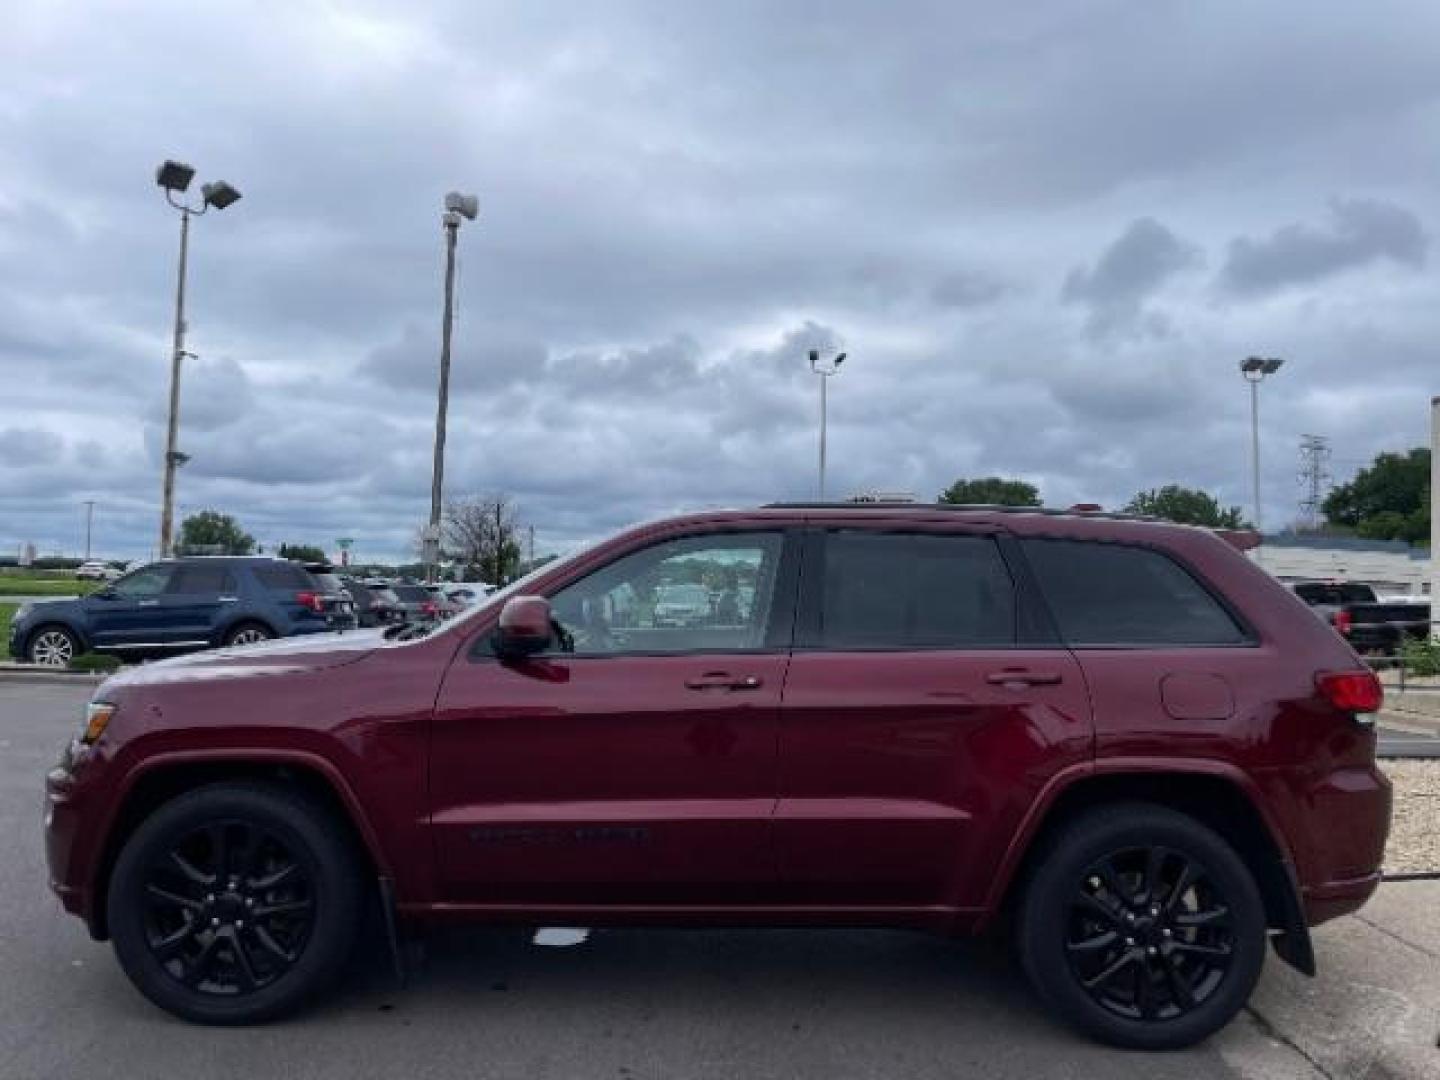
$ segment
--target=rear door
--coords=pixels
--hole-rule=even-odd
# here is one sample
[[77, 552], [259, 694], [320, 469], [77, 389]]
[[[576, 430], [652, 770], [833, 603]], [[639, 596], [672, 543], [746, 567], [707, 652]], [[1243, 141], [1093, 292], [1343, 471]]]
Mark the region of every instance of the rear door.
[[160, 596], [157, 611], [159, 640], [167, 644], [182, 645], [209, 643], [218, 638], [219, 628], [229, 609], [237, 603], [237, 584], [233, 572], [224, 564], [195, 562], [177, 566], [165, 592]]
[[792, 900], [855, 905], [978, 905], [1008, 839], [1046, 781], [1060, 769], [1089, 759], [1093, 743], [1089, 703], [1080, 668], [1034, 605], [1033, 588], [1009, 538], [994, 530], [941, 527], [892, 531], [860, 526], [812, 533], [803, 560], [800, 621], [782, 706], [776, 837], [784, 886]]

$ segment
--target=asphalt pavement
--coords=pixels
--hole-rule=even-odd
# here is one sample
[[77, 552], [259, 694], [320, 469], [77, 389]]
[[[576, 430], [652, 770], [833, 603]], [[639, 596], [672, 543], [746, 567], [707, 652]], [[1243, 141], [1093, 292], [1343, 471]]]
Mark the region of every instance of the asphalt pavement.
[[1334, 1080], [1351, 1076], [1440, 1076], [1440, 1051], [1436, 1051], [1440, 919], [1412, 932], [1419, 911], [1440, 908], [1440, 886], [1412, 882], [1382, 888], [1372, 919], [1341, 919], [1316, 933], [1322, 975], [1306, 981], [1272, 958], [1251, 1008], [1208, 1044], [1182, 1053], [1145, 1056], [1098, 1047], [1058, 1025], [1034, 1002], [1002, 943], [944, 941], [909, 933], [805, 931], [606, 931], [568, 949], [543, 948], [515, 929], [454, 930], [431, 939], [427, 959], [404, 990], [393, 987], [376, 952], [359, 960], [339, 993], [302, 1017], [259, 1029], [207, 1029], [169, 1018], [132, 991], [106, 946], [92, 942], [79, 922], [63, 914], [46, 886], [40, 831], [41, 777], [78, 723], [90, 686], [0, 676], [0, 914], [0, 1077], [30, 1080], [95, 1076], [347, 1078], [717, 1078], [977, 1077], [1033, 1080], [1108, 1077]]

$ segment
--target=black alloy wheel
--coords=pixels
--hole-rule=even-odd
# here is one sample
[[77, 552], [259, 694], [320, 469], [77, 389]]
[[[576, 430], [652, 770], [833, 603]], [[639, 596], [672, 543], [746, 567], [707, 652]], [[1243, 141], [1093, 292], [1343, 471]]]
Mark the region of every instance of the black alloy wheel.
[[347, 823], [303, 792], [275, 784], [239, 781], [208, 785], [180, 795], [153, 811], [126, 841], [115, 864], [106, 899], [108, 923], [117, 957], [132, 982], [154, 1003], [183, 1018], [211, 1024], [256, 1023], [293, 1011], [334, 981], [342, 971], [357, 937], [365, 890], [360, 856]]

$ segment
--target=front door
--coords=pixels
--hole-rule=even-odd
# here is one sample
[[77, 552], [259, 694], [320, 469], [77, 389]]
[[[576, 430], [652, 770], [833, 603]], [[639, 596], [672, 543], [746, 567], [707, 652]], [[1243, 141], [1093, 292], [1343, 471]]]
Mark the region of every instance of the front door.
[[1089, 703], [1081, 669], [1027, 603], [1028, 589], [1019, 587], [999, 534], [975, 530], [887, 531], [858, 527], [813, 534], [807, 549], [799, 626], [782, 709], [780, 788], [775, 831], [785, 896], [799, 903], [964, 907], [979, 905], [1004, 845], [1044, 782], [1057, 770], [1089, 758], [1093, 742]]
[[781, 531], [679, 535], [640, 547], [552, 592], [557, 636], [550, 651], [522, 661], [500, 661], [481, 640], [457, 656], [443, 682], [433, 725], [431, 779], [434, 833], [444, 899], [456, 902], [594, 904], [695, 904], [756, 897], [776, 882], [770, 819], [774, 808], [778, 709], [788, 658], [794, 591], [793, 556]]
[[93, 644], [97, 647], [163, 643], [163, 638], [157, 636], [161, 631], [160, 600], [171, 580], [175, 567], [167, 564], [152, 564], [127, 575], [85, 599], [84, 604]]

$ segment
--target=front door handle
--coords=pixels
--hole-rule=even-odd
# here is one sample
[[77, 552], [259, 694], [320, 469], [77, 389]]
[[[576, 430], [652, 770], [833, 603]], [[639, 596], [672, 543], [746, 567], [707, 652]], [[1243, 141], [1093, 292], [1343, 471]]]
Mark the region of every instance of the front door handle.
[[763, 680], [756, 676], [735, 676], [725, 672], [710, 672], [700, 676], [686, 679], [685, 684], [687, 688], [694, 690], [718, 689], [741, 690], [753, 690], [762, 686]]
[[145, 599], [137, 601], [137, 607], [150, 607], [158, 605], [158, 600], [154, 599]]
[[988, 673], [984, 680], [991, 685], [1023, 687], [1053, 685], [1062, 683], [1062, 676], [1059, 672], [1022, 670], [1004, 670]]

